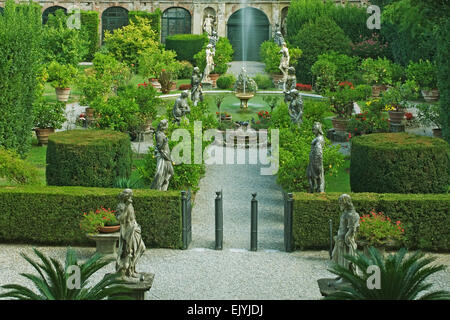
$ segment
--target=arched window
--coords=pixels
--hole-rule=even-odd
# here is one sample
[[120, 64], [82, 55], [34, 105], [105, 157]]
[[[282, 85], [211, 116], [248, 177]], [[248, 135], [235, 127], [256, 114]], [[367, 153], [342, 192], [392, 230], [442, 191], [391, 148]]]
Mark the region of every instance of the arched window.
[[102, 40], [103, 42], [104, 35], [106, 30], [112, 32], [116, 29], [120, 28], [129, 24], [128, 14], [128, 10], [124, 8], [120, 7], [111, 7], [102, 12]]
[[58, 10], [63, 10], [66, 15], [67, 13], [67, 9], [63, 7], [59, 6], [53, 6], [44, 10], [43, 14], [42, 15], [42, 23], [45, 24], [47, 23], [49, 15], [52, 14], [53, 14]]
[[191, 33], [191, 16], [188, 10], [180, 7], [173, 7], [164, 11], [162, 17], [161, 39], [164, 44], [166, 39], [168, 35], [180, 34], [186, 34]]

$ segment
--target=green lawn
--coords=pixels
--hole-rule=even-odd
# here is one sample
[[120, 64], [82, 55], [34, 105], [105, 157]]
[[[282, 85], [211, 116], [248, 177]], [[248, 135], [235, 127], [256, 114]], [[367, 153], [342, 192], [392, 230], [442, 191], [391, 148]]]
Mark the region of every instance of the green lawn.
[[349, 175], [350, 161], [349, 159], [346, 159], [343, 165], [338, 170], [338, 174], [331, 176], [325, 176], [325, 192], [339, 192], [346, 193], [351, 192], [350, 187]]

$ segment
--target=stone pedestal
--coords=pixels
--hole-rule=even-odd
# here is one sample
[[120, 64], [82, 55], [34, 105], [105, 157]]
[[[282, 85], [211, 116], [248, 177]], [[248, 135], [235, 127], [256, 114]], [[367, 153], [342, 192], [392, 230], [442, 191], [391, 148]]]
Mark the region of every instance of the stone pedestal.
[[405, 132], [405, 125], [402, 123], [392, 123], [391, 121], [390, 126], [390, 132], [396, 133], [399, 132]]
[[331, 294], [339, 291], [343, 288], [345, 287], [349, 287], [350, 285], [349, 283], [345, 282], [338, 284], [336, 284], [336, 278], [322, 278], [317, 281], [318, 283], [319, 289], [321, 294], [325, 297]]
[[115, 260], [117, 255], [117, 241], [119, 240], [120, 234], [119, 232], [107, 233], [87, 234], [88, 238], [96, 241], [96, 252], [108, 259]]
[[146, 296], [146, 292], [150, 290], [152, 286], [155, 274], [151, 273], [140, 273], [144, 276], [140, 279], [136, 279], [136, 281], [130, 281], [130, 282], [123, 285], [124, 286], [132, 290], [129, 292], [123, 293], [132, 297], [136, 300], [145, 300]]
[[213, 86], [212, 82], [204, 81], [206, 82], [202, 82], [202, 88], [206, 90], [211, 90]]

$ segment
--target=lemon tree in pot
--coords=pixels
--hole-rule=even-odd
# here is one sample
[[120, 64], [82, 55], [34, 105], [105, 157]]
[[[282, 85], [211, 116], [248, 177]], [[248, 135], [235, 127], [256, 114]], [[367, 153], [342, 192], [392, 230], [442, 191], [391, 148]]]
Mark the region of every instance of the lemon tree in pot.
[[406, 73], [408, 80], [415, 81], [420, 88], [422, 95], [427, 102], [431, 102], [439, 100], [439, 92], [437, 88], [437, 68], [436, 64], [428, 60], [424, 61], [420, 59], [418, 63], [411, 62], [406, 69]]
[[49, 135], [53, 133], [57, 129], [62, 128], [62, 124], [66, 121], [65, 112], [65, 102], [59, 102], [53, 103], [47, 102], [42, 99], [34, 105], [34, 112], [33, 116], [36, 135], [40, 146], [47, 144]]
[[372, 86], [372, 97], [379, 97], [381, 93], [386, 90], [388, 85], [392, 84], [392, 64], [388, 59], [384, 58], [373, 59], [368, 57], [367, 59], [363, 60], [361, 64], [362, 77], [364, 81], [368, 84]]
[[67, 65], [61, 64], [56, 61], [52, 61], [48, 67], [48, 74], [49, 76], [48, 81], [55, 89], [58, 101], [62, 101], [64, 102], [68, 101], [70, 93], [70, 86], [75, 80], [78, 74], [78, 70], [71, 65]]

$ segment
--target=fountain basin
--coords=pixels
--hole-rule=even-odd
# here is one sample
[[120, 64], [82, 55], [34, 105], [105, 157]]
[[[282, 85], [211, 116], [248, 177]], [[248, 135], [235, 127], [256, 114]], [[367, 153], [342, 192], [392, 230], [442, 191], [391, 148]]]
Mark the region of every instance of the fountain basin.
[[255, 94], [252, 92], [236, 92], [235, 95], [241, 102], [240, 108], [243, 109], [247, 109], [248, 107], [248, 101], [252, 98], [253, 98]]

